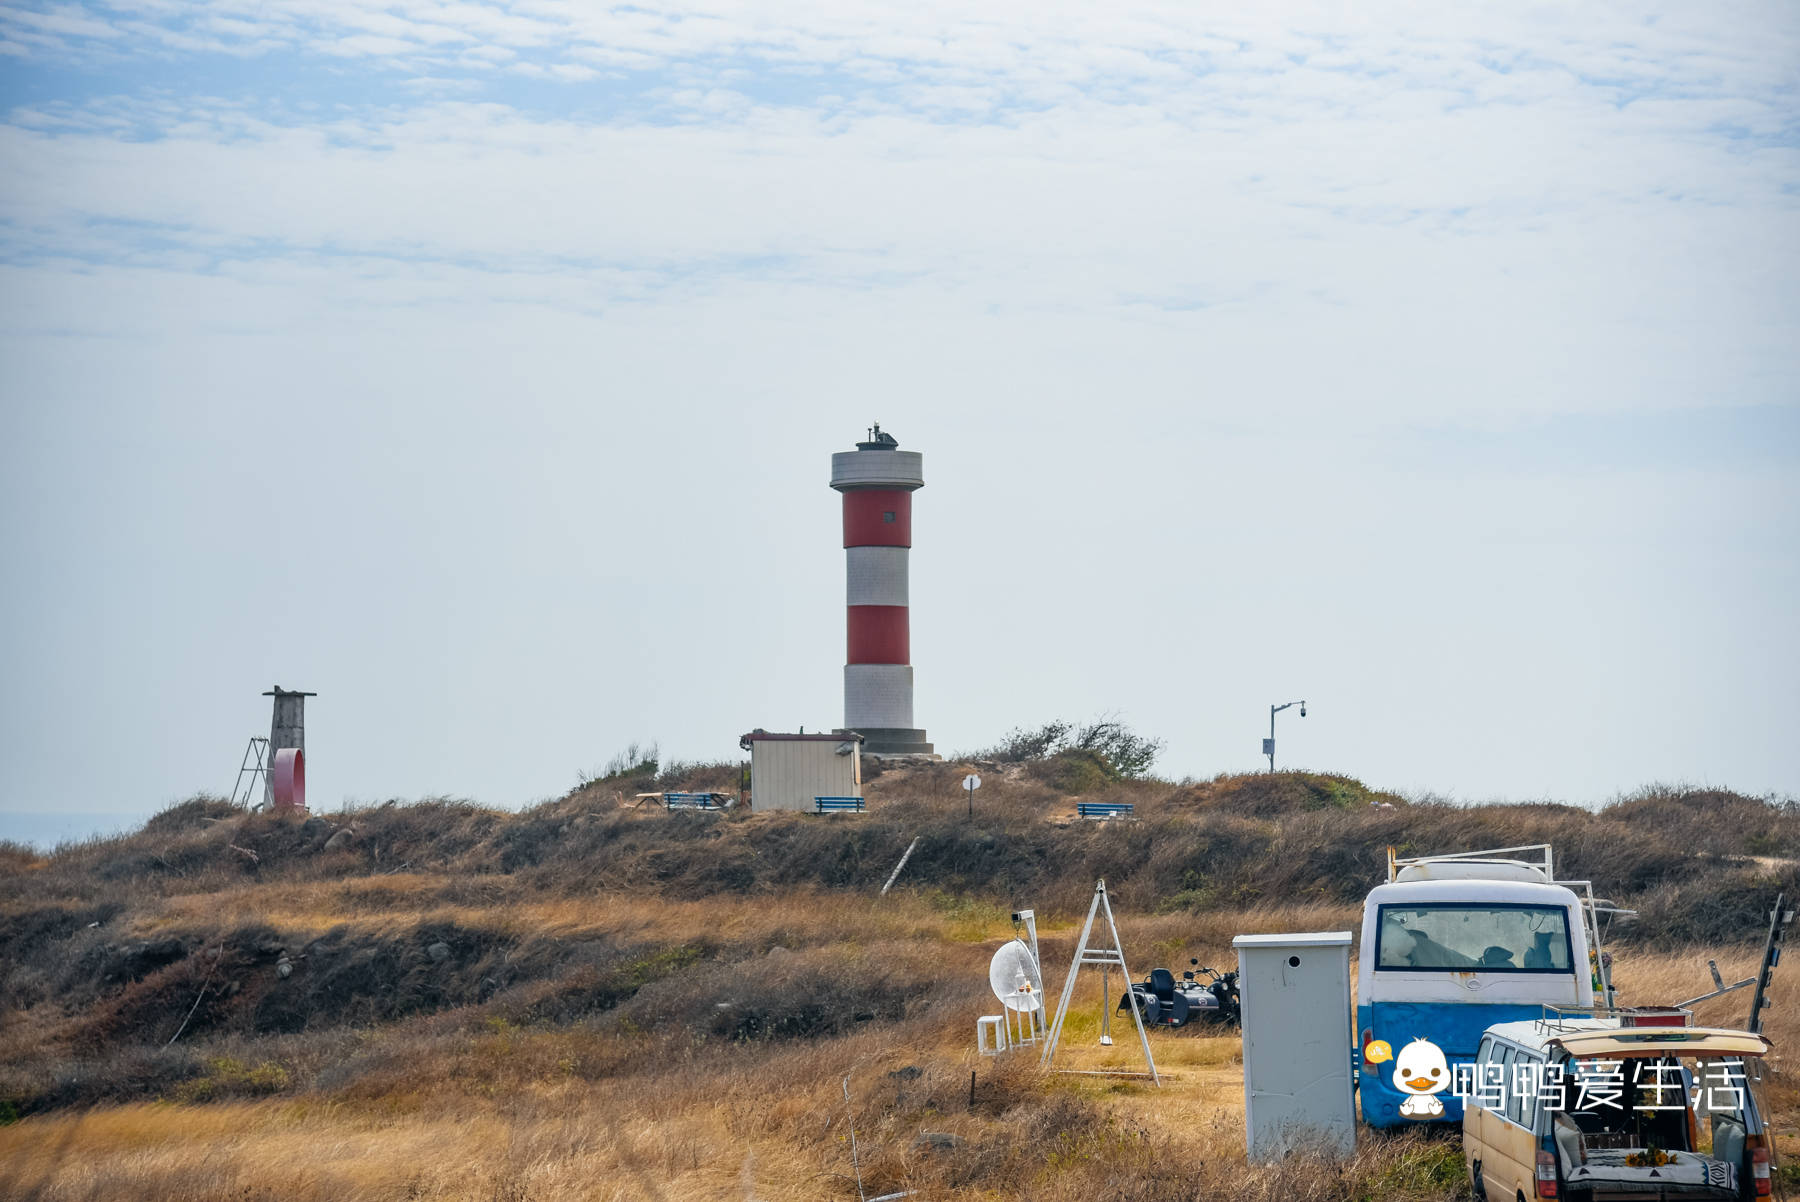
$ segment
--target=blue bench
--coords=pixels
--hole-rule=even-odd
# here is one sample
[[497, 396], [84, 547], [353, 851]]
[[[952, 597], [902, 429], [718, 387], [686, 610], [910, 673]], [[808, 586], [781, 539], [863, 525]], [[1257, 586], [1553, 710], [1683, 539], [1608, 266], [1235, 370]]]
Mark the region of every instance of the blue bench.
[[847, 812], [865, 812], [865, 802], [863, 798], [851, 796], [815, 796], [816, 812], [821, 814]]
[[1131, 817], [1135, 806], [1131, 803], [1106, 803], [1080, 802], [1077, 807], [1079, 816], [1085, 819], [1110, 819], [1120, 817]]
[[666, 808], [670, 810], [681, 809], [716, 811], [726, 808], [720, 803], [719, 795], [711, 793], [692, 793], [670, 792], [663, 795]]

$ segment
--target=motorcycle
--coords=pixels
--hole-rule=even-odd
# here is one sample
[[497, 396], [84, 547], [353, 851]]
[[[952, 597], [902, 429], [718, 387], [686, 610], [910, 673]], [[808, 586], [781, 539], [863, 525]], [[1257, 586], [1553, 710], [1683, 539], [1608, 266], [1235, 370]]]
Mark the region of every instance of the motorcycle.
[[[1131, 984], [1128, 992], [1122, 996], [1114, 1012], [1121, 1012], [1129, 1005], [1136, 1005], [1146, 1025], [1162, 1025], [1179, 1028], [1192, 1022], [1233, 1026], [1241, 1024], [1241, 1004], [1237, 972], [1220, 973], [1191, 959], [1192, 968], [1184, 973], [1179, 985], [1167, 969], [1155, 969], [1144, 982]], [[1204, 982], [1196, 979], [1196, 970], [1212, 979]]]

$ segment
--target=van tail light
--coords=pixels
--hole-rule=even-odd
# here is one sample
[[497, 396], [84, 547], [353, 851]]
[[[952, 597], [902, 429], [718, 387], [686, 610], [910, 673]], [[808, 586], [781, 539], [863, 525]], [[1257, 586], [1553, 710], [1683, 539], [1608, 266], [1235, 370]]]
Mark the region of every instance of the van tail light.
[[1366, 1066], [1368, 1062], [1368, 1048], [1374, 1041], [1374, 1033], [1372, 1028], [1366, 1028], [1361, 1031], [1359, 1041], [1362, 1059], [1362, 1063]]
[[1536, 1197], [1541, 1198], [1555, 1198], [1559, 1197], [1558, 1190], [1556, 1160], [1551, 1152], [1540, 1150], [1536, 1156], [1535, 1178], [1536, 1182]]
[[1761, 1197], [1771, 1196], [1771, 1174], [1769, 1150], [1764, 1147], [1752, 1148], [1750, 1155], [1752, 1176], [1754, 1181], [1754, 1194]]

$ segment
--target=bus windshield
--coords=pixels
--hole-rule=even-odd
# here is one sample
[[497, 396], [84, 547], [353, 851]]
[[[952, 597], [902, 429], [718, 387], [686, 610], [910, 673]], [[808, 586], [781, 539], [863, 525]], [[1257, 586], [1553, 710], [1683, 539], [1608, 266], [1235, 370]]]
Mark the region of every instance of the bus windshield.
[[1380, 905], [1375, 970], [1406, 971], [1516, 972], [1573, 974], [1567, 910], [1561, 907], [1495, 903]]

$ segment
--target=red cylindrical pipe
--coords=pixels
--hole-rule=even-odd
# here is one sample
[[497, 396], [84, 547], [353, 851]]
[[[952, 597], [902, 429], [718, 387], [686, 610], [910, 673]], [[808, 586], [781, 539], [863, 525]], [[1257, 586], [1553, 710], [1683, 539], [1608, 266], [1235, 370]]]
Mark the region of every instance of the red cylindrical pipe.
[[856, 489], [843, 492], [843, 544], [846, 548], [857, 546], [888, 546], [911, 547], [911, 491], [895, 489]]
[[910, 648], [908, 607], [891, 605], [857, 605], [847, 607], [847, 664], [909, 664]]
[[272, 771], [274, 808], [278, 811], [305, 810], [305, 773], [303, 752], [297, 748], [283, 748], [276, 752]]

